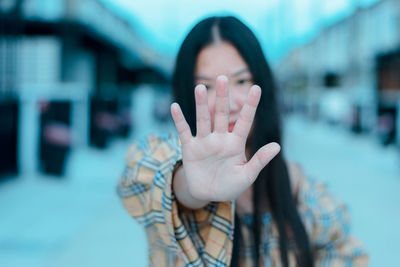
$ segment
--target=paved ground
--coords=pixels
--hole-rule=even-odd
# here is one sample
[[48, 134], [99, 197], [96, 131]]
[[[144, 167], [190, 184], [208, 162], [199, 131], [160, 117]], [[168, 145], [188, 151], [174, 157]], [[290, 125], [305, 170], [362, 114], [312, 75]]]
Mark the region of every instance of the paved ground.
[[[77, 149], [71, 154], [66, 176], [62, 179], [39, 174], [22, 176], [0, 184], [0, 266], [10, 267], [97, 266], [147, 266], [146, 252], [147, 248], [145, 235], [140, 226], [127, 215], [115, 193], [115, 186], [123, 166], [123, 160], [129, 141], [116, 140], [106, 152], [88, 148]], [[349, 204], [353, 220], [353, 231], [363, 242], [371, 253], [371, 266], [392, 266], [397, 260], [396, 254], [399, 250], [400, 231], [398, 228], [400, 224], [400, 157], [393, 148], [382, 148], [369, 136], [354, 136], [347, 131], [338, 127], [330, 127], [320, 123], [310, 123], [299, 117], [291, 117], [285, 121], [285, 152], [288, 158], [301, 163], [308, 174], [315, 177], [328, 184], [329, 188], [340, 198]], [[135, 122], [143, 127], [136, 129], [134, 139], [154, 131], [169, 130], [170, 126], [158, 126], [151, 118], [151, 105], [153, 96], [150, 91], [138, 90], [135, 100]]]

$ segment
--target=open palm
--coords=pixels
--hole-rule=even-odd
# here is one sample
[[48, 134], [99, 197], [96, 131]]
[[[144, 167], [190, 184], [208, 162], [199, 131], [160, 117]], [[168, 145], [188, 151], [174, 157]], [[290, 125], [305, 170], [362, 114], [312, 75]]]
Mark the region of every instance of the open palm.
[[189, 193], [195, 198], [208, 201], [227, 201], [235, 199], [253, 183], [260, 172], [281, 149], [277, 143], [270, 143], [259, 149], [251, 159], [247, 162], [245, 151], [247, 137], [250, 131], [261, 94], [261, 89], [256, 84], [250, 88], [247, 98], [232, 132], [228, 132], [229, 116], [229, 94], [226, 77], [220, 76], [217, 80], [214, 124], [212, 128], [208, 102], [207, 91], [204, 85], [198, 85], [195, 89], [196, 111], [196, 120], [197, 132], [195, 137], [192, 136], [191, 131], [178, 104], [172, 104], [171, 111], [182, 145], [182, 159], [184, 172]]

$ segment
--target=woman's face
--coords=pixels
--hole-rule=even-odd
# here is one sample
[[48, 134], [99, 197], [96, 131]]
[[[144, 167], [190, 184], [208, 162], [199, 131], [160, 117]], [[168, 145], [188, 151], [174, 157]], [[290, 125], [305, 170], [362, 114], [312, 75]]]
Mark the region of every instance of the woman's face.
[[229, 98], [230, 108], [229, 125], [228, 129], [230, 133], [233, 130], [235, 123], [244, 104], [249, 90], [253, 83], [253, 78], [246, 63], [234, 46], [226, 42], [217, 42], [219, 43], [212, 44], [202, 49], [198, 55], [195, 70], [195, 84], [203, 84], [207, 87], [208, 93], [208, 101], [212, 123], [211, 125], [214, 125], [214, 119], [216, 95], [216, 78], [220, 75], [224, 75], [228, 78]]

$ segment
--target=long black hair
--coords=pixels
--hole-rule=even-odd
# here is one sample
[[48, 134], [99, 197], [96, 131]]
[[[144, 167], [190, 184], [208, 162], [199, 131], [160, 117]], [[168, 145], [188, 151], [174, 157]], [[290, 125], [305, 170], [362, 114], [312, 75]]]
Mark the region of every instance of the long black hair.
[[[196, 133], [196, 118], [194, 88], [195, 83], [194, 78], [195, 67], [198, 54], [205, 47], [216, 42], [216, 38], [229, 43], [234, 46], [247, 64], [252, 75], [254, 83], [261, 87], [262, 93], [259, 105], [256, 112], [253, 132], [248, 140], [251, 156], [260, 148], [268, 142], [277, 142], [281, 144], [281, 126], [279, 112], [276, 97], [276, 88], [272, 73], [257, 39], [251, 30], [237, 18], [230, 16], [207, 18], [199, 22], [188, 34], [182, 44], [177, 56], [172, 82], [175, 101], [179, 103], [193, 134]], [[296, 246], [297, 265], [302, 266], [313, 266], [313, 260], [308, 237], [297, 210], [289, 179], [288, 168], [282, 150], [260, 173], [253, 187], [253, 234], [256, 246], [256, 266], [260, 258], [260, 250], [261, 222], [262, 212], [261, 207], [262, 195], [266, 194], [273, 218], [277, 224], [279, 235], [280, 253], [283, 266], [288, 266], [288, 236], [287, 228], [292, 233]], [[238, 249], [240, 245], [240, 231], [235, 231], [234, 245], [232, 257], [231, 266], [238, 266], [239, 262]], [[234, 229], [239, 229], [237, 224]]]

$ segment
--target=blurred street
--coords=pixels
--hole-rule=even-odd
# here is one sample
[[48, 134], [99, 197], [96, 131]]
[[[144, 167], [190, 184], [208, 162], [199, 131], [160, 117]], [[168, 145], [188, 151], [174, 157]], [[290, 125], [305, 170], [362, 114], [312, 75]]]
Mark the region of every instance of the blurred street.
[[[123, 167], [123, 159], [130, 141], [117, 141], [112, 142], [108, 150], [100, 152], [93, 148], [76, 149], [70, 157], [68, 171], [64, 178], [40, 175], [9, 180], [0, 185], [0, 212], [2, 216], [0, 223], [0, 266], [14, 267], [91, 266], [147, 266], [147, 255], [146, 238], [141, 226], [131, 219], [125, 211], [115, 192], [115, 187]], [[400, 213], [396, 212], [400, 201], [400, 196], [397, 191], [400, 186], [400, 159], [393, 147], [384, 148], [374, 142], [371, 138], [353, 135], [341, 128], [306, 121], [300, 117], [293, 116], [285, 120], [286, 153], [289, 159], [301, 163], [308, 174], [327, 184], [338, 197], [348, 203], [353, 218], [353, 232], [365, 245], [371, 253], [371, 266], [390, 266], [395, 260], [400, 232], [392, 231], [400, 225]], [[131, 139], [141, 137], [151, 132], [170, 131], [174, 130], [170, 124], [160, 126], [151, 115], [151, 109], [155, 96], [151, 90], [142, 89], [136, 92], [134, 99], [140, 99], [134, 103], [134, 118], [139, 127]]]

